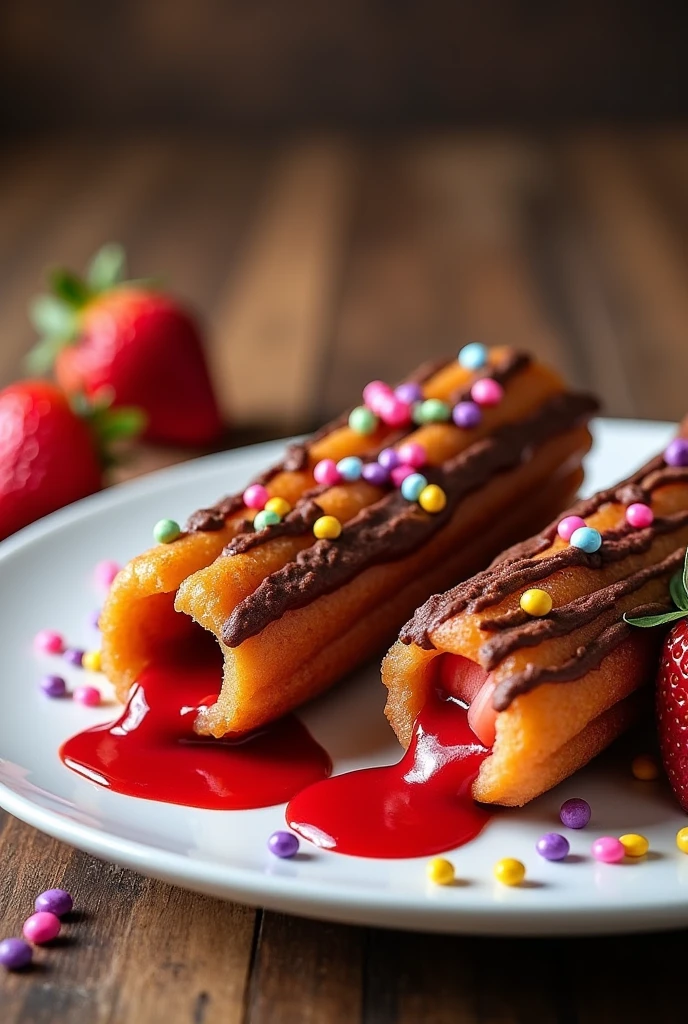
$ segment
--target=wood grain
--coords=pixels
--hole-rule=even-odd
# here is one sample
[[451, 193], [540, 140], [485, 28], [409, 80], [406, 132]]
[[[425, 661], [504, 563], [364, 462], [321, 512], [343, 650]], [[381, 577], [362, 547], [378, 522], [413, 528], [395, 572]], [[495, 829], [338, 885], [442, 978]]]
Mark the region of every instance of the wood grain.
[[[573, 382], [599, 391], [610, 414], [677, 418], [685, 412], [688, 230], [688, 132], [580, 132], [553, 137], [471, 133], [381, 141], [317, 139], [241, 146], [217, 137], [154, 137], [120, 144], [75, 138], [64, 144], [28, 140], [9, 148], [0, 167], [0, 385], [16, 376], [32, 335], [24, 310], [47, 264], [59, 260], [79, 267], [99, 243], [116, 237], [128, 245], [134, 274], [157, 273], [205, 318], [216, 387], [232, 420], [227, 445], [309, 427], [358, 398], [362, 384], [372, 377], [394, 378], [425, 357], [451, 351], [471, 338], [524, 345], [560, 368]], [[646, 1019], [671, 1024], [681, 1015], [683, 935], [584, 940], [498, 940], [424, 936], [311, 922], [200, 897], [96, 861], [0, 813], [0, 933], [17, 935], [38, 891], [60, 883], [73, 891], [79, 910], [55, 948], [37, 951], [35, 968], [23, 975], [0, 974], [0, 1022], [7, 1024], [449, 1024], [456, 1022], [590, 1024]], [[191, 452], [145, 446], [119, 477], [188, 457]]]

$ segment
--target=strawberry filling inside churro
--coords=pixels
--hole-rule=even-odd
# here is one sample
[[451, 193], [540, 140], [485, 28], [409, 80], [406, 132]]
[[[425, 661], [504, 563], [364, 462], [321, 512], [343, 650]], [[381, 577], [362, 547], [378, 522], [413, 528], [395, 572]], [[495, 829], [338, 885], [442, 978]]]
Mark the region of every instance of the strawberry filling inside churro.
[[443, 654], [438, 659], [438, 681], [444, 691], [467, 706], [468, 710], [468, 722], [473, 732], [485, 746], [490, 747], [494, 744], [497, 711], [493, 708], [491, 700], [495, 685], [491, 675], [478, 664], [461, 655]]

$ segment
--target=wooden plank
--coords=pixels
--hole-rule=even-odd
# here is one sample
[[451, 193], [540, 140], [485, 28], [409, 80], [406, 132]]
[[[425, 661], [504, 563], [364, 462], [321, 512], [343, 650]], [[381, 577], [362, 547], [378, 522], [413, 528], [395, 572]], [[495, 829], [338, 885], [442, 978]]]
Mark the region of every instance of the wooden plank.
[[216, 373], [233, 383], [230, 414], [243, 424], [275, 423], [285, 432], [298, 429], [312, 419], [311, 409], [326, 337], [328, 333], [353, 175], [353, 156], [338, 144], [315, 143], [286, 149], [273, 164], [263, 199], [237, 272], [230, 275], [224, 297], [219, 301], [214, 318], [215, 347], [212, 360]]
[[242, 1020], [244, 991], [249, 969], [255, 913], [249, 909], [180, 890], [95, 860], [44, 836], [6, 815], [0, 843], [4, 869], [0, 881], [0, 916], [4, 934], [20, 934], [22, 921], [32, 912], [34, 897], [46, 888], [62, 884], [74, 895], [76, 911], [65, 923], [62, 936], [50, 946], [35, 950], [35, 967], [26, 972], [0, 976], [0, 998], [3, 1024], [126, 1024], [135, 1021], [150, 1024], [236, 1024]]
[[688, 321], [688, 295], [685, 284], [688, 269], [685, 249], [686, 235], [669, 218], [646, 187], [632, 160], [632, 153], [618, 138], [603, 134], [578, 139], [565, 145], [565, 151], [574, 173], [585, 227], [599, 254], [598, 263], [607, 283], [610, 307], [613, 311], [616, 332], [622, 340], [625, 365], [631, 382], [634, 404], [642, 416], [679, 419], [686, 411], [684, 380], [688, 371], [688, 347], [686, 343], [686, 325]]
[[363, 929], [312, 921], [266, 912], [263, 917], [246, 1005], [246, 1024], [355, 1024], [360, 1019], [362, 954], [365, 933]]

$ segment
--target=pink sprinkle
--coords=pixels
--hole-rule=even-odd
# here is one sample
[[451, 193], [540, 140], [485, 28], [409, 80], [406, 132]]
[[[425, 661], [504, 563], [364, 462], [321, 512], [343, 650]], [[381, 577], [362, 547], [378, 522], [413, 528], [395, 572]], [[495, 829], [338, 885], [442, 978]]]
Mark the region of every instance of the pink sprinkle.
[[391, 393], [389, 396], [383, 396], [379, 399], [378, 406], [375, 410], [385, 424], [389, 426], [398, 428], [409, 424], [411, 420], [411, 413], [410, 406]]
[[393, 483], [395, 487], [400, 487], [404, 479], [416, 472], [415, 471], [414, 467], [404, 464], [393, 468], [390, 475]]
[[259, 510], [263, 509], [269, 497], [267, 490], [262, 484], [252, 484], [244, 491], [242, 496], [244, 504], [249, 508]]
[[614, 837], [607, 836], [599, 838], [593, 843], [591, 851], [594, 858], [598, 861], [604, 863], [617, 863], [624, 859], [625, 853], [625, 849], [620, 840]]
[[59, 935], [61, 928], [61, 922], [59, 917], [53, 913], [46, 911], [41, 911], [33, 914], [24, 922], [23, 929], [24, 937], [31, 942], [38, 944], [46, 943], [54, 939]]
[[114, 561], [110, 560], [104, 560], [97, 563], [94, 569], [94, 579], [97, 586], [104, 590], [108, 590], [111, 586], [115, 577], [121, 569], [120, 565]]
[[374, 380], [365, 386], [363, 390], [363, 398], [364, 404], [377, 414], [379, 414], [378, 406], [382, 400], [393, 394], [391, 389], [385, 382], [378, 380]]
[[424, 446], [416, 442], [407, 442], [398, 448], [398, 453], [401, 463], [415, 468], [419, 468], [425, 465], [427, 460], [427, 454]]
[[45, 629], [38, 632], [34, 638], [33, 645], [35, 650], [42, 653], [47, 653], [60, 654], [64, 649], [64, 641], [62, 636], [54, 630]]
[[504, 390], [498, 382], [491, 378], [482, 378], [474, 383], [471, 389], [471, 397], [475, 403], [481, 406], [493, 406], [499, 404], [503, 398], [504, 394]]
[[653, 511], [647, 504], [641, 503], [633, 503], [627, 507], [625, 517], [628, 524], [635, 528], [642, 528], [650, 526], [654, 519], [654, 515]]
[[96, 687], [90, 686], [79, 686], [73, 692], [73, 699], [84, 706], [93, 707], [100, 705], [101, 701], [101, 696], [100, 692]]
[[313, 471], [314, 478], [319, 485], [332, 486], [340, 482], [342, 478], [338, 470], [335, 462], [331, 459], [323, 459], [316, 464]]
[[576, 515], [563, 518], [559, 523], [557, 529], [558, 534], [561, 539], [568, 542], [575, 531], [586, 526], [585, 520]]

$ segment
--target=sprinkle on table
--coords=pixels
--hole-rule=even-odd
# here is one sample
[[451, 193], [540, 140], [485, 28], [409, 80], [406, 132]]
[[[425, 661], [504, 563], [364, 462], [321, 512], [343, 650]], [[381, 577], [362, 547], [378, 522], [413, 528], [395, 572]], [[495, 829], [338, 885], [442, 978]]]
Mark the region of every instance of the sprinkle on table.
[[624, 848], [625, 855], [630, 857], [637, 858], [645, 856], [649, 849], [649, 842], [646, 837], [639, 834], [626, 834], [619, 837], [619, 841]]
[[521, 884], [525, 878], [526, 870], [524, 864], [520, 861], [514, 858], [503, 858], [494, 865], [493, 872], [495, 879], [504, 885], [511, 886], [517, 886]]
[[65, 696], [67, 692], [67, 685], [65, 679], [57, 675], [51, 674], [42, 675], [39, 686], [45, 695], [51, 698], [60, 698]]
[[426, 874], [429, 881], [434, 884], [444, 886], [451, 885], [455, 879], [455, 868], [451, 861], [440, 857], [434, 857], [428, 863], [426, 869]]
[[634, 777], [639, 780], [644, 781], [653, 781], [660, 777], [660, 768], [655, 758], [650, 755], [643, 754], [635, 757], [631, 764], [631, 770]]
[[618, 838], [609, 836], [605, 836], [597, 838], [592, 845], [591, 851], [593, 858], [599, 862], [612, 864], [621, 862], [625, 856], [626, 852], [624, 846]]
[[43, 891], [35, 900], [35, 911], [47, 911], [60, 917], [70, 913], [73, 908], [73, 899], [70, 893], [66, 890], [58, 888]]
[[59, 917], [55, 914], [48, 911], [38, 911], [30, 916], [24, 923], [23, 928], [23, 933], [25, 938], [32, 943], [40, 945], [51, 941], [59, 935], [61, 928], [61, 922]]
[[676, 845], [681, 852], [688, 854], [688, 827], [683, 827], [676, 833]]
[[100, 692], [96, 687], [90, 686], [80, 686], [74, 689], [73, 696], [74, 701], [84, 706], [93, 707], [100, 705], [101, 701], [101, 696]]
[[587, 826], [591, 817], [591, 808], [588, 802], [580, 798], [572, 798], [565, 801], [560, 808], [560, 821], [566, 826], [573, 829], [581, 829]]
[[98, 650], [92, 650], [84, 653], [82, 660], [82, 667], [90, 671], [97, 672], [101, 672], [101, 652]]
[[559, 861], [565, 859], [570, 850], [570, 845], [566, 837], [558, 833], [549, 832], [539, 838], [536, 844], [536, 851], [545, 859], [551, 861]]
[[118, 563], [112, 560], [102, 560], [95, 565], [94, 570], [94, 580], [97, 586], [106, 591], [110, 588], [121, 567]]
[[31, 963], [33, 955], [32, 947], [25, 940], [17, 938], [6, 938], [0, 942], [0, 965], [4, 966], [7, 970], [19, 970], [27, 966]]
[[267, 843], [269, 851], [275, 856], [282, 859], [289, 859], [295, 856], [299, 848], [299, 841], [296, 835], [286, 830], [279, 830], [272, 833], [269, 838]]
[[60, 654], [65, 650], [64, 640], [61, 634], [53, 630], [47, 629], [42, 629], [35, 636], [33, 642], [34, 649], [39, 653]]

